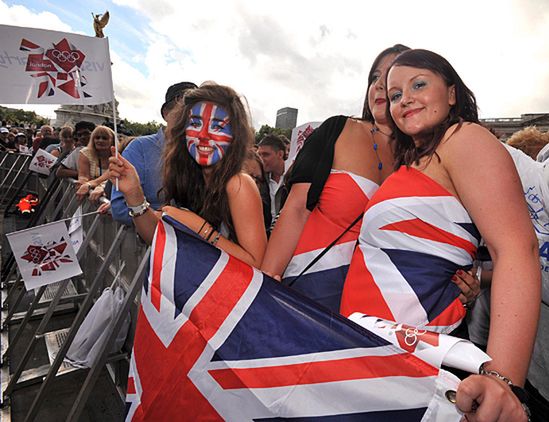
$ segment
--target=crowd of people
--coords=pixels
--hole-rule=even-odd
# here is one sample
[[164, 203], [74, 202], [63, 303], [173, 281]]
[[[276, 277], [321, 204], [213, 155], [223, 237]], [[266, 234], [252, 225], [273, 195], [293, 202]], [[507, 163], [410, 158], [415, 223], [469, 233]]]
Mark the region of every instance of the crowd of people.
[[[541, 196], [549, 186], [543, 162], [549, 136], [530, 128], [516, 135], [506, 146], [479, 122], [475, 96], [448, 61], [436, 53], [398, 44], [381, 52], [374, 61], [368, 77], [362, 117], [332, 116], [311, 134], [290, 167], [286, 161], [289, 143], [283, 136], [267, 135], [255, 145], [249, 114], [239, 94], [231, 88], [207, 81], [199, 86], [187, 81], [175, 84], [168, 89], [160, 112], [167, 125], [156, 133], [131, 140], [117, 156], [115, 149], [115, 135], [110, 128], [79, 121], [74, 129], [62, 127], [58, 144], [51, 143], [52, 127], [43, 126], [32, 142], [33, 149], [47, 148], [58, 157], [57, 176], [77, 179], [77, 197], [94, 201], [107, 195], [114, 220], [133, 226], [145, 242], [151, 244], [158, 220], [165, 213], [193, 230], [207, 242], [256, 267], [332, 311], [346, 316], [359, 312], [466, 338], [470, 337], [493, 358], [474, 374], [464, 376], [457, 392], [456, 404], [469, 421], [523, 421], [544, 420], [549, 411], [549, 339], [541, 327], [548, 327], [549, 267], [539, 251], [549, 233], [549, 216], [540, 224], [545, 212]], [[522, 149], [533, 158], [517, 156], [513, 146]], [[528, 190], [533, 183], [542, 193], [534, 195]], [[1, 128], [2, 145], [8, 145]], [[107, 185], [117, 183], [117, 191]]]

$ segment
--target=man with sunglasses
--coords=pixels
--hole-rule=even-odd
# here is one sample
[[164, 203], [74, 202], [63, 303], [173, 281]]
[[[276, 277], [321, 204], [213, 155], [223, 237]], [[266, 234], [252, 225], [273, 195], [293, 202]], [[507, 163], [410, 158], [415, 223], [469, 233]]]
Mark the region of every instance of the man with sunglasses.
[[75, 124], [74, 138], [75, 136], [75, 149], [67, 156], [62, 160], [56, 172], [57, 177], [67, 178], [68, 177], [78, 179], [78, 162], [80, 150], [88, 144], [92, 132], [95, 128], [95, 124], [88, 121], [81, 121]]
[[[148, 203], [153, 210], [160, 209], [162, 202], [158, 195], [162, 181], [161, 170], [162, 166], [161, 161], [163, 147], [165, 138], [164, 133], [165, 129], [161, 127], [156, 134], [143, 136], [134, 139], [123, 151], [122, 156], [128, 160], [135, 168], [138, 174], [145, 197], [145, 203], [137, 207], [133, 207], [131, 211], [136, 212]], [[182, 98], [187, 90], [198, 88], [193, 82], [180, 82], [169, 87], [165, 95], [165, 102], [161, 108], [161, 115], [166, 122], [170, 114], [178, 100]], [[111, 210], [113, 218], [117, 221], [127, 225], [132, 225], [132, 220], [129, 213], [130, 209], [125, 202], [123, 196], [120, 191], [113, 190], [111, 198]]]

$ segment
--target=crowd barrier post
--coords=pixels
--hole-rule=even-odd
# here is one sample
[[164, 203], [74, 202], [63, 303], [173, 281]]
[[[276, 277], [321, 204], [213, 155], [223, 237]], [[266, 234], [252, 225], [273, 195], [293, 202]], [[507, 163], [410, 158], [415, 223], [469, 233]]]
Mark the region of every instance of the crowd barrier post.
[[[49, 304], [48, 308], [26, 349], [6, 388], [3, 393], [4, 398], [10, 395], [14, 388], [25, 367], [38, 340], [43, 337], [45, 328], [57, 306], [60, 299], [68, 284], [70, 279], [62, 281], [53, 299]], [[42, 297], [47, 286], [43, 286], [38, 289], [31, 305], [27, 311], [13, 339], [4, 353], [3, 357], [3, 361], [7, 360], [9, 353], [19, 341], [19, 340]], [[98, 225], [100, 216], [96, 215], [94, 220], [82, 245], [77, 255], [79, 261], [84, 253]], [[105, 259], [106, 265], [110, 264], [110, 257]]]
[[115, 241], [111, 245], [103, 263], [100, 268], [90, 287], [88, 294], [84, 300], [71, 326], [66, 338], [61, 347], [58, 351], [56, 357], [47, 374], [29, 410], [25, 420], [34, 420], [39, 409], [43, 402], [48, 388], [55, 377], [77, 332], [93, 303], [95, 294], [98, 290], [114, 255], [114, 252], [122, 240], [127, 231], [127, 226], [120, 226], [115, 237]]
[[[8, 194], [16, 182], [23, 169], [27, 167], [27, 163], [30, 161], [31, 157], [26, 155], [25, 154], [23, 161], [23, 162], [20, 166], [15, 172], [16, 173], [8, 188], [5, 190], [0, 198], [0, 203], [3, 203]], [[19, 156], [18, 158], [14, 164], [18, 162]], [[27, 179], [25, 179], [25, 183]]]
[[[106, 365], [109, 352], [114, 344], [117, 334], [121, 329], [126, 315], [129, 311], [132, 303], [141, 289], [144, 274], [150, 254], [150, 248], [148, 248], [145, 254], [142, 258], [139, 266], [134, 276], [127, 292], [122, 306], [119, 310], [114, 322], [111, 326], [108, 339], [100, 346], [99, 357], [89, 371], [82, 387], [67, 417], [67, 421], [78, 421], [91, 392], [96, 383], [102, 369]], [[36, 413], [32, 405], [25, 420], [31, 421], [35, 417]]]
[[0, 189], [4, 187], [5, 184], [19, 160], [23, 156], [19, 154], [10, 154], [5, 156], [6, 159], [9, 155], [11, 155], [16, 157], [11, 165], [11, 166], [2, 180], [2, 182], [0, 184]]

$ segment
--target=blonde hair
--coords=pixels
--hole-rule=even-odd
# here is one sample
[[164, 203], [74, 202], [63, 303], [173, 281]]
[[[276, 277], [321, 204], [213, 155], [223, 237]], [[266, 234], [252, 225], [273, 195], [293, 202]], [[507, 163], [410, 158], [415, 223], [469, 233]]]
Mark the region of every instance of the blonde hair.
[[106, 126], [99, 125], [95, 128], [91, 134], [87, 147], [94, 158], [97, 158], [97, 152], [93, 141], [96, 136], [106, 134], [110, 137], [111, 141], [111, 145], [114, 146], [115, 139], [115, 135], [113, 130]]
[[507, 144], [524, 152], [535, 160], [539, 152], [545, 145], [549, 143], [549, 134], [542, 132], [534, 126], [530, 126], [516, 132], [507, 140]]

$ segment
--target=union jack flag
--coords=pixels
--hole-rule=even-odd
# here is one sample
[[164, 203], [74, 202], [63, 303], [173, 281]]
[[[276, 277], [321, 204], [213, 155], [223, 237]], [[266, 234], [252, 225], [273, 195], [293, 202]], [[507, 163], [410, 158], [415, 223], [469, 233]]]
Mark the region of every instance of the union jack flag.
[[341, 305], [341, 313], [348, 316], [354, 312], [359, 312], [433, 331], [448, 333], [458, 327], [465, 315], [465, 310], [458, 298], [461, 290], [450, 280], [457, 270], [471, 268], [480, 239], [480, 234], [467, 211], [457, 198], [428, 176], [413, 168], [403, 166], [386, 180], [369, 202], [365, 212], [358, 246], [355, 250], [344, 286]]
[[205, 242], [176, 221], [165, 216], [158, 226], [154, 237], [149, 273], [143, 289], [130, 368], [127, 397], [127, 420], [138, 421], [212, 420], [340, 420], [381, 421], [460, 420], [454, 405], [445, 398], [446, 391], [457, 387], [457, 379], [338, 315], [332, 314], [245, 264]]
[[227, 111], [222, 107], [210, 102], [201, 102], [194, 105], [191, 110], [188, 126], [185, 131], [188, 151], [196, 160], [201, 166], [208, 166], [216, 163], [223, 157], [233, 138], [232, 129]]

